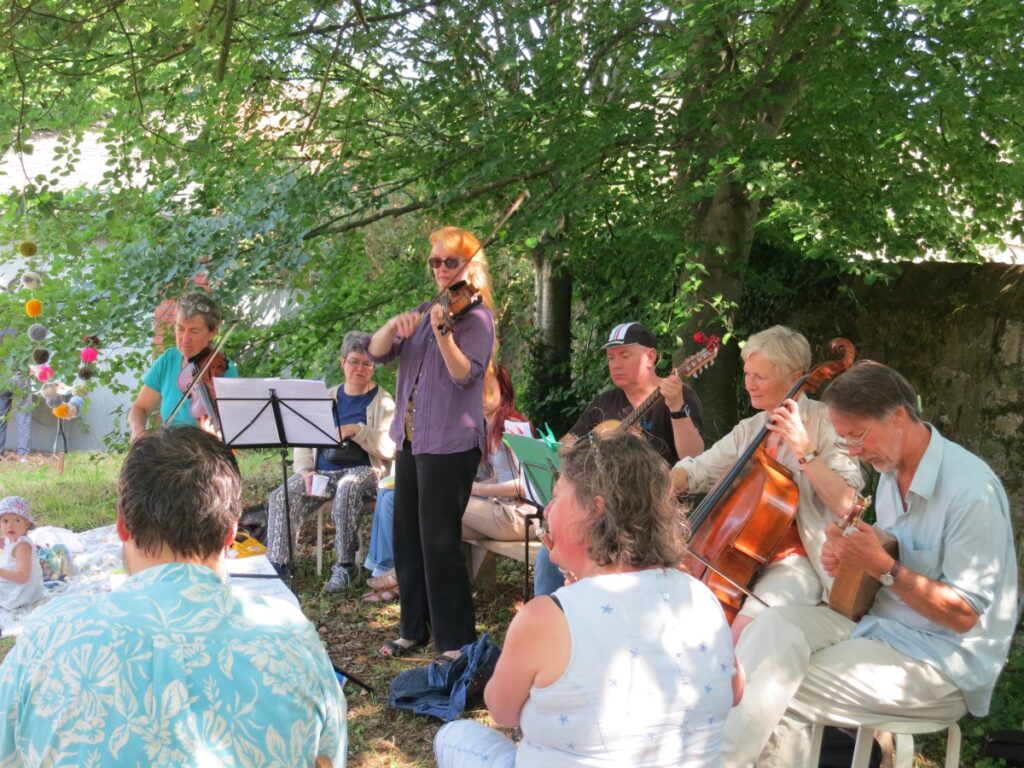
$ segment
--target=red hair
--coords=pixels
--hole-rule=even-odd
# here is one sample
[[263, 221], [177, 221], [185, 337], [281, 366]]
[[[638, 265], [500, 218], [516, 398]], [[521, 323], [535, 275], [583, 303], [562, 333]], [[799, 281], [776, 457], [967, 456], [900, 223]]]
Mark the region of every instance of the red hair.
[[492, 361], [485, 375], [485, 392], [489, 381], [496, 383], [499, 391], [499, 404], [492, 418], [488, 431], [486, 444], [488, 457], [500, 448], [504, 431], [505, 421], [510, 419], [522, 421], [529, 423], [528, 419], [515, 408], [515, 395], [510, 373], [505, 367]]

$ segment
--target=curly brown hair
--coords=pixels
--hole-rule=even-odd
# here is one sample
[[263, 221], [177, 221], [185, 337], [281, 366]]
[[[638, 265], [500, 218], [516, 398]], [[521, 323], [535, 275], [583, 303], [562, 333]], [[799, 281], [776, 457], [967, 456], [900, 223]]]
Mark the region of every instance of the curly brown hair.
[[[684, 556], [687, 531], [686, 511], [676, 499], [667, 466], [659, 453], [642, 438], [631, 433], [612, 432], [601, 435], [592, 434], [561, 450], [561, 474], [575, 487], [576, 502], [594, 512], [589, 520], [589, 557], [601, 566], [613, 565], [637, 568], [658, 567], [678, 567]], [[599, 516], [594, 509], [594, 500], [599, 497], [604, 499], [604, 511]]]

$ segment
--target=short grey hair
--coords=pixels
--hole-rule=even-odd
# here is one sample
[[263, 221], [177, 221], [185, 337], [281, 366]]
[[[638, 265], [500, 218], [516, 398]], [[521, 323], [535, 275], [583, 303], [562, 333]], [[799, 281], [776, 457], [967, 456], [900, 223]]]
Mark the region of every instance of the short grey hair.
[[220, 327], [223, 317], [220, 307], [214, 299], [204, 292], [195, 291], [186, 294], [177, 300], [177, 312], [187, 319], [197, 316], [202, 316], [209, 331], [215, 331]]
[[340, 357], [343, 359], [353, 352], [366, 354], [366, 344], [367, 334], [361, 331], [353, 330], [346, 333], [340, 348]]
[[776, 325], [753, 335], [748, 339], [741, 352], [741, 357], [744, 362], [753, 354], [759, 354], [773, 364], [780, 375], [785, 376], [795, 372], [805, 372], [810, 369], [812, 360], [809, 342], [802, 334], [786, 326]]

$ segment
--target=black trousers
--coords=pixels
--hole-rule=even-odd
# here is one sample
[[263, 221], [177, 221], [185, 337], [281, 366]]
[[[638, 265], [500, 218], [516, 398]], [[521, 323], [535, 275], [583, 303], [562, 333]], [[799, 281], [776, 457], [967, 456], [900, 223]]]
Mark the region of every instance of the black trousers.
[[404, 639], [420, 641], [433, 637], [438, 652], [456, 650], [476, 639], [475, 614], [468, 573], [461, 547], [461, 519], [468, 502], [473, 480], [482, 455], [478, 449], [452, 454], [413, 454], [407, 441], [397, 453], [394, 504], [394, 553], [401, 608], [400, 634]]

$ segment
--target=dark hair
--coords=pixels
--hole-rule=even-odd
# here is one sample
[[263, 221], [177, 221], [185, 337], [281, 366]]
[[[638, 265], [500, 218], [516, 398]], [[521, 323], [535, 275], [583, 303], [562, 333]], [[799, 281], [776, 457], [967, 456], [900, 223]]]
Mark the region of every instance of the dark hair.
[[883, 419], [902, 406], [912, 421], [918, 422], [922, 420], [914, 388], [904, 377], [892, 368], [872, 360], [861, 360], [833, 381], [822, 396], [822, 401], [834, 410], [854, 417]]
[[503, 366], [493, 362], [487, 372], [486, 377], [493, 377], [499, 392], [499, 404], [493, 416], [487, 437], [488, 456], [500, 449], [506, 419], [512, 419], [522, 421], [529, 421], [515, 407], [515, 394], [510, 372]]
[[592, 434], [561, 450], [561, 473], [575, 488], [577, 502], [590, 509], [598, 496], [604, 498], [604, 513], [598, 518], [595, 514], [589, 533], [591, 540], [588, 556], [601, 566], [616, 565], [640, 568], [655, 566], [678, 567], [684, 555], [687, 530], [685, 510], [676, 500], [667, 465], [661, 455], [642, 438], [628, 432], [614, 432], [601, 435]]
[[177, 300], [177, 312], [187, 319], [197, 316], [202, 316], [209, 331], [216, 331], [223, 319], [222, 313], [216, 301], [209, 295], [200, 291], [194, 291], [184, 295]]
[[136, 545], [148, 556], [156, 555], [163, 546], [169, 548], [177, 557], [209, 558], [223, 551], [228, 535], [241, 514], [241, 477], [236, 461], [229, 448], [220, 440], [196, 427], [187, 426], [171, 428], [165, 427], [144, 434], [132, 446], [121, 469], [119, 485], [118, 512]]

